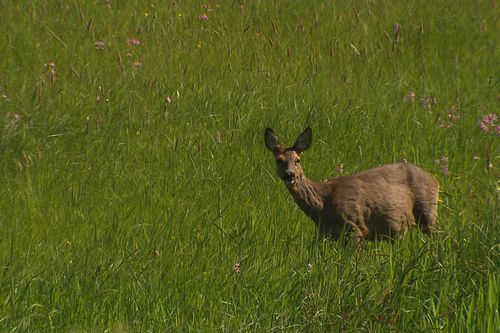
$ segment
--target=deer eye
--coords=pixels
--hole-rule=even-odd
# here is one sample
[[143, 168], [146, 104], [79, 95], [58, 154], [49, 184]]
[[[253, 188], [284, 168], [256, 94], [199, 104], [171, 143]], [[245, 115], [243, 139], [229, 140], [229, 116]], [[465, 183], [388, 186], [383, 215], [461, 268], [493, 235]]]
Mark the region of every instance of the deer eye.
[[297, 159], [295, 162], [296, 165], [299, 165], [300, 163], [300, 159]]

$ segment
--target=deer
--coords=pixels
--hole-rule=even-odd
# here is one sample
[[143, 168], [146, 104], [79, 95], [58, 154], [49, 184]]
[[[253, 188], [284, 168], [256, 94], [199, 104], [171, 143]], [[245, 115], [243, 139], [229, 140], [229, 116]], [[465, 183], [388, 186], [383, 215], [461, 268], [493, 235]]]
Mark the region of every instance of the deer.
[[265, 145], [273, 153], [276, 163], [278, 177], [282, 179], [286, 187], [301, 210], [315, 223], [321, 234], [335, 240], [346, 234], [344, 239], [351, 240], [358, 244], [364, 240], [395, 240], [407, 232], [409, 227], [418, 227], [424, 234], [431, 235], [435, 233], [439, 190], [439, 182], [434, 176], [416, 165], [406, 162], [387, 164], [351, 175], [342, 176], [317, 183], [306, 177], [301, 163], [302, 153], [312, 145], [312, 131], [309, 126], [298, 137], [293, 146], [287, 147], [281, 143], [278, 137], [270, 127], [265, 130]]

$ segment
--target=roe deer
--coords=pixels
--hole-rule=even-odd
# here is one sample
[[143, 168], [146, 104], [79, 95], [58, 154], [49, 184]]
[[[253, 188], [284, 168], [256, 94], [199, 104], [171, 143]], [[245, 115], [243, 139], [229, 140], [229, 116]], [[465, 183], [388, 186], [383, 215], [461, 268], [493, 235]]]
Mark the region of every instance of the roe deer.
[[431, 174], [410, 163], [400, 163], [388, 164], [356, 174], [337, 178], [318, 183], [312, 181], [307, 178], [300, 163], [301, 154], [312, 144], [312, 131], [309, 127], [298, 137], [294, 145], [288, 148], [281, 144], [273, 129], [267, 128], [265, 132], [265, 144], [275, 155], [278, 176], [284, 181], [287, 188], [302, 211], [312, 219], [321, 232], [337, 240], [343, 230], [347, 231], [356, 243], [364, 239], [372, 240], [379, 239], [393, 239], [405, 233], [408, 226], [418, 226], [425, 234], [432, 234], [436, 223], [439, 183]]

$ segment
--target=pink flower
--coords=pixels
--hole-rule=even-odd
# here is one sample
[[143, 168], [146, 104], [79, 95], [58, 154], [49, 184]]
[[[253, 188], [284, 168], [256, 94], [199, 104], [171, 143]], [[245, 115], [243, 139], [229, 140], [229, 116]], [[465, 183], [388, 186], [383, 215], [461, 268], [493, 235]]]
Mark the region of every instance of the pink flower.
[[106, 44], [104, 41], [96, 41], [94, 44], [95, 48], [98, 50], [103, 50], [105, 48]]
[[500, 127], [497, 123], [497, 119], [498, 121], [497, 115], [492, 113], [493, 114], [490, 114], [484, 115], [479, 124], [481, 130], [486, 133], [495, 133], [496, 135], [500, 135]]
[[200, 14], [199, 18], [201, 21], [205, 21], [208, 20], [208, 15], [205, 13], [201, 15]]
[[127, 42], [129, 46], [137, 46], [141, 45], [141, 41], [138, 39], [127, 39]]
[[449, 176], [449, 170], [447, 165], [443, 165], [441, 168], [441, 173], [442, 171], [443, 176]]

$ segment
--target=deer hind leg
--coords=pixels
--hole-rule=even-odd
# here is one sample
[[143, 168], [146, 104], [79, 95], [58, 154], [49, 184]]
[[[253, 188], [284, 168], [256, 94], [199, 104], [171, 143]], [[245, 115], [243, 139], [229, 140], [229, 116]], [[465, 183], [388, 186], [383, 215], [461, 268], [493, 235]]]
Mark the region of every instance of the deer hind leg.
[[438, 196], [438, 188], [430, 193], [424, 198], [426, 200], [419, 200], [415, 202], [414, 211], [414, 215], [421, 230], [426, 234], [432, 234], [436, 232], [435, 227], [437, 218]]

